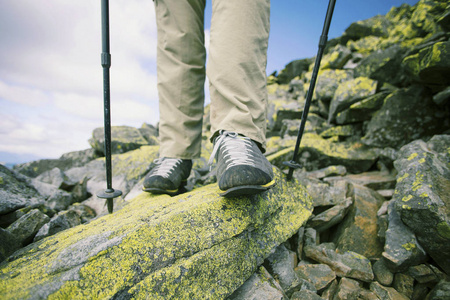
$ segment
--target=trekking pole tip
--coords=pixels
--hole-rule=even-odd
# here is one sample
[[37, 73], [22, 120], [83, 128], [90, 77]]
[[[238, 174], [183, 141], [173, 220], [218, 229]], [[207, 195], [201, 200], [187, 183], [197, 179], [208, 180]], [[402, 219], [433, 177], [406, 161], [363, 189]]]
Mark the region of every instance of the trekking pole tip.
[[106, 190], [98, 192], [97, 195], [97, 197], [101, 198], [106, 199], [106, 203], [108, 208], [108, 212], [111, 214], [113, 211], [113, 199], [122, 195], [122, 191], [118, 190], [110, 189], [106, 189]]

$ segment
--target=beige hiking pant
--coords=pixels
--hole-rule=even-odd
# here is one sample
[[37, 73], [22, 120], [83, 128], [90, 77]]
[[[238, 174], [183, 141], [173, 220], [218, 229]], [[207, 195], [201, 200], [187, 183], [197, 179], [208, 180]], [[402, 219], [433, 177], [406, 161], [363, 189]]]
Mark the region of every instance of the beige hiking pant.
[[206, 0], [155, 0], [158, 39], [157, 52], [157, 69], [160, 116], [159, 132], [160, 136], [160, 157], [170, 157], [188, 159], [200, 157], [204, 98], [205, 70], [210, 83], [211, 109], [211, 139], [221, 130], [236, 132], [252, 139], [265, 148], [267, 94], [266, 85], [266, 70], [269, 24], [270, 0], [212, 0], [212, 16], [210, 34], [210, 46], [207, 67], [205, 69], [206, 53], [204, 43], [204, 12]]

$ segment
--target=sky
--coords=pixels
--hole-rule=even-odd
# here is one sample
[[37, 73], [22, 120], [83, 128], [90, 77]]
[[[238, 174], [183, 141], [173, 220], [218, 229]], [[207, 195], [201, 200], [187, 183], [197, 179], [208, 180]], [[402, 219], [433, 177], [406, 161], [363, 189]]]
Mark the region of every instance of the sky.
[[[101, 22], [100, 1], [86, 0], [69, 1], [65, 0], [32, 1], [28, 0], [0, 0], [0, 163], [17, 163], [40, 158], [57, 158], [65, 153], [89, 148], [88, 140], [95, 128], [103, 126], [102, 69], [100, 64], [101, 42]], [[158, 100], [156, 85], [156, 26], [153, 0], [110, 0], [110, 33], [112, 62], [111, 71], [111, 125], [125, 125], [139, 127], [145, 122], [156, 126], [159, 119]], [[283, 69], [286, 64], [295, 59], [309, 58], [315, 56], [329, 0], [271, 0], [271, 27], [268, 54], [267, 74]], [[350, 0], [337, 0], [328, 39], [339, 37], [351, 23], [380, 14], [384, 15], [394, 6], [400, 6], [403, 2], [414, 6], [419, 0], [380, 0], [372, 1]], [[207, 50], [211, 13], [211, 0], [207, 0], [205, 27]], [[205, 101], [209, 103], [209, 92]]]

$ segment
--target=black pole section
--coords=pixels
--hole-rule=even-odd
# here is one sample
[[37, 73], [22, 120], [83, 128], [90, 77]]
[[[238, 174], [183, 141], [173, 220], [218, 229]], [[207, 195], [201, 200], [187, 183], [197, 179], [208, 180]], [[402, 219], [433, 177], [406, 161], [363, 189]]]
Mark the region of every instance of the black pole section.
[[108, 0], [101, 0], [102, 28], [102, 44], [101, 63], [103, 70], [103, 88], [104, 110], [104, 124], [105, 146], [105, 155], [106, 171], [107, 189], [97, 193], [97, 197], [106, 199], [109, 214], [113, 212], [113, 198], [120, 196], [123, 193], [119, 190], [114, 190], [112, 187], [111, 146], [110, 97], [110, 75], [109, 71], [111, 64], [111, 58], [109, 46], [109, 4]]
[[311, 80], [309, 88], [307, 95], [305, 106], [303, 111], [295, 148], [292, 160], [284, 163], [283, 164], [289, 167], [289, 172], [287, 178], [289, 182], [292, 178], [294, 170], [301, 167], [297, 162], [297, 158], [301, 140], [302, 138], [312, 98], [319, 70], [320, 64], [326, 45], [328, 37], [328, 33], [335, 5], [336, 0], [330, 0], [327, 11], [323, 29], [322, 34], [319, 41], [319, 47], [318, 52], [316, 57]]

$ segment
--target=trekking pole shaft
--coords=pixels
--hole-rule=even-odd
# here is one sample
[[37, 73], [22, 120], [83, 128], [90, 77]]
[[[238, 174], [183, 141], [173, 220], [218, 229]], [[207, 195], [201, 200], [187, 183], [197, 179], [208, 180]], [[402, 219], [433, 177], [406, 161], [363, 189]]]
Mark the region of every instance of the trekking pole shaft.
[[[319, 45], [318, 52], [316, 57], [311, 79], [310, 84], [308, 91], [304, 109], [302, 113], [301, 122], [298, 134], [294, 152], [291, 164], [292, 165], [296, 163], [300, 145], [304, 130], [315, 86], [318, 75], [321, 60], [324, 52], [328, 37], [328, 33], [331, 22], [336, 0], [330, 0], [327, 11], [323, 29], [322, 34], [319, 41]], [[287, 178], [288, 181], [292, 179], [294, 168], [289, 166], [289, 172]]]
[[104, 110], [104, 124], [105, 146], [106, 177], [107, 181], [107, 189], [112, 191], [111, 152], [111, 129], [110, 118], [111, 120], [110, 111], [110, 74], [109, 70], [111, 65], [111, 56], [109, 52], [109, 5], [108, 0], [102, 0], [101, 6], [102, 12], [102, 45], [101, 64], [103, 68], [103, 88]]

